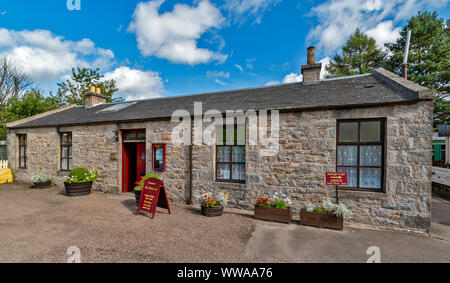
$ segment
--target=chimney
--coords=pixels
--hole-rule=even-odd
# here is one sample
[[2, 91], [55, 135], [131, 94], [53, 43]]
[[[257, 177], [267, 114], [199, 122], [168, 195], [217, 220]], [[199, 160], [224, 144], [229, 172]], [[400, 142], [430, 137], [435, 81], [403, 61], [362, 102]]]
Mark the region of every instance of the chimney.
[[106, 103], [107, 99], [107, 97], [101, 94], [101, 91], [99, 87], [91, 86], [90, 89], [90, 91], [84, 95], [85, 97], [85, 108], [91, 108], [97, 105]]
[[315, 48], [316, 47], [312, 46], [307, 48], [307, 53], [308, 51], [307, 58], [307, 64], [301, 66], [301, 72], [303, 76], [303, 81], [305, 82], [309, 82], [320, 81], [320, 75], [322, 67], [322, 63], [316, 63], [315, 60]]

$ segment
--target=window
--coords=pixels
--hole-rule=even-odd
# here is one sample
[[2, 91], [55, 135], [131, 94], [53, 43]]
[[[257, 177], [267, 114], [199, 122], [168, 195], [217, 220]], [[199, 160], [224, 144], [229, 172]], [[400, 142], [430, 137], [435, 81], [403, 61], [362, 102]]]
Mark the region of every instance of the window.
[[445, 162], [446, 152], [446, 146], [447, 145], [443, 144], [441, 146], [441, 158], [440, 162], [441, 161]]
[[132, 103], [122, 103], [116, 104], [112, 106], [108, 107], [98, 111], [99, 112], [116, 112], [123, 109], [135, 104], [135, 102], [130, 102]]
[[19, 144], [19, 168], [26, 168], [27, 166], [27, 160], [26, 156], [27, 148], [27, 135], [25, 134], [20, 134], [19, 136], [18, 134]]
[[217, 131], [216, 160], [216, 180], [230, 182], [245, 183], [246, 175], [245, 162], [246, 158], [245, 137], [245, 127], [239, 127], [235, 124], [233, 134], [228, 139], [232, 141], [227, 143], [227, 128], [225, 127], [219, 127]]
[[72, 170], [72, 133], [68, 132], [70, 133], [61, 133], [61, 140], [60, 144], [61, 148], [61, 170], [66, 171]]
[[153, 144], [152, 147], [152, 156], [153, 154], [152, 163], [153, 167], [152, 165], [154, 171], [165, 171], [166, 167], [166, 162], [165, 164], [166, 156], [166, 144]]
[[146, 131], [144, 130], [132, 130], [128, 131], [125, 131], [123, 134], [123, 142], [139, 142], [137, 143], [145, 142], [146, 140]]
[[384, 176], [384, 137], [385, 119], [367, 119], [365, 120], [344, 120], [338, 121], [337, 148], [337, 172], [347, 172], [348, 176], [348, 185], [341, 187], [346, 188], [370, 190], [383, 190]]

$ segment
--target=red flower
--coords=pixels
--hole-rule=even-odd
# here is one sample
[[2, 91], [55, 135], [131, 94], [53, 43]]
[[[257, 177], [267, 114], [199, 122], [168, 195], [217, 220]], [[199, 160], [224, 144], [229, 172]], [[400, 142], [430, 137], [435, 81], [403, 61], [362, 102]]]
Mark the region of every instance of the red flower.
[[270, 200], [269, 199], [268, 196], [265, 200], [266, 201]]
[[138, 185], [139, 183], [140, 182], [135, 182], [135, 185]]
[[203, 196], [206, 198], [209, 196], [205, 195]]

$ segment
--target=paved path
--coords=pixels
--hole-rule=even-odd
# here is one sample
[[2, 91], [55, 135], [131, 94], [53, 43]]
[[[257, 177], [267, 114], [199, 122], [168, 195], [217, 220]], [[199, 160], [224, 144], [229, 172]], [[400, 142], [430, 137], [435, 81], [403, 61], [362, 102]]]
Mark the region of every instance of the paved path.
[[367, 253], [367, 249], [372, 246], [380, 247], [381, 254], [381, 262], [450, 262], [450, 203], [440, 199], [433, 199], [433, 220], [432, 237], [419, 234], [385, 231], [364, 230], [345, 228], [343, 232], [331, 230], [302, 226], [295, 224], [288, 225], [258, 221], [255, 230], [244, 251], [245, 256], [261, 262], [366, 262], [370, 257]]

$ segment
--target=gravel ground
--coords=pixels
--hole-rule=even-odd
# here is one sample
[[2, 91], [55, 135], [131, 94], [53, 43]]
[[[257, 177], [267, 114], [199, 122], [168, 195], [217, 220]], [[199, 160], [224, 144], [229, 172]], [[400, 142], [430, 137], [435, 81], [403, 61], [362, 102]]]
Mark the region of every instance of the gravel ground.
[[198, 210], [182, 205], [171, 204], [172, 214], [168, 214], [167, 210], [159, 209], [153, 221], [148, 214], [135, 215], [136, 207], [134, 198], [94, 193], [86, 197], [70, 198], [65, 196], [63, 190], [56, 188], [41, 190], [29, 189], [22, 185], [10, 184], [0, 186], [0, 262], [66, 262], [69, 257], [65, 251], [72, 245], [81, 249], [81, 262], [244, 262], [248, 260], [242, 253], [255, 227], [255, 221], [249, 217], [235, 214], [226, 214], [217, 218], [208, 218], [200, 215]]

